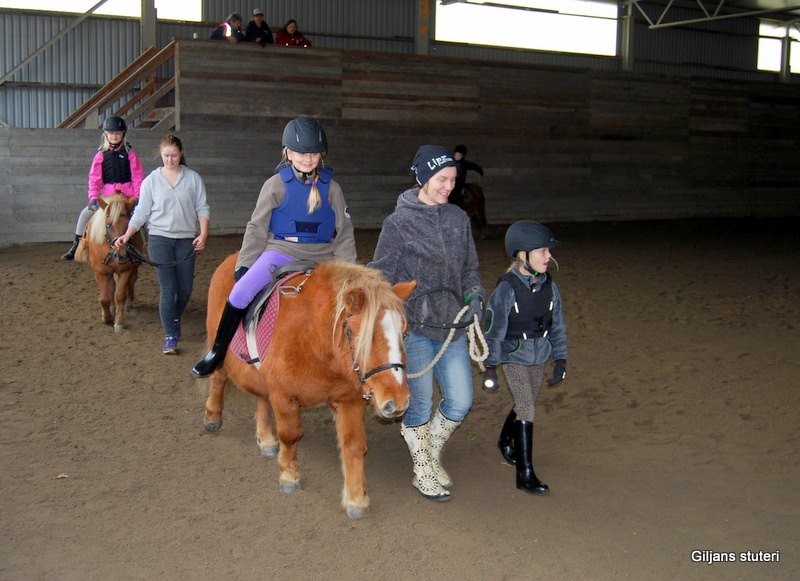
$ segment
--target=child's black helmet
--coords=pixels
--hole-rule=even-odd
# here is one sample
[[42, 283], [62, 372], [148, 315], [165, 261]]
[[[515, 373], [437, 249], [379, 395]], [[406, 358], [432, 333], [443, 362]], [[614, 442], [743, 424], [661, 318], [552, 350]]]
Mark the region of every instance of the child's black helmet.
[[327, 153], [327, 140], [325, 132], [321, 124], [312, 118], [305, 117], [301, 117], [289, 121], [283, 132], [282, 145], [298, 153]]
[[126, 122], [121, 117], [115, 116], [111, 116], [106, 118], [103, 124], [103, 130], [108, 131], [117, 132], [115, 131], [127, 132], [127, 127]]
[[552, 231], [546, 226], [537, 222], [529, 220], [522, 220], [511, 225], [506, 232], [505, 237], [505, 247], [507, 255], [512, 258], [516, 258], [516, 254], [520, 251], [529, 251], [544, 247], [551, 248], [555, 248], [561, 243], [554, 238]]

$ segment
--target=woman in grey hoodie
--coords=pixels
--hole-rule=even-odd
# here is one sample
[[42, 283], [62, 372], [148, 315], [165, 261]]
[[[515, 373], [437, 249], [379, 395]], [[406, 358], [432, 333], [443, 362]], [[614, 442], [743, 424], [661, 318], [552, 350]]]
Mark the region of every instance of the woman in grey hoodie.
[[[478, 261], [469, 219], [462, 209], [447, 202], [456, 180], [456, 164], [448, 150], [441, 146], [423, 145], [417, 151], [412, 166], [418, 185], [399, 196], [396, 208], [384, 221], [373, 259], [369, 266], [381, 270], [390, 283], [415, 280], [418, 286], [406, 305], [409, 327], [405, 343], [409, 373], [419, 372], [432, 362], [441, 349], [457, 316], [466, 304], [471, 308], [459, 318], [466, 323], [482, 318], [485, 293], [479, 278]], [[460, 327], [431, 372], [408, 381], [411, 392], [411, 401], [401, 426], [401, 432], [408, 446], [414, 465], [413, 484], [424, 497], [434, 500], [448, 500], [452, 481], [441, 465], [440, 458], [444, 445], [469, 412], [472, 404], [472, 373], [465, 330]], [[440, 388], [441, 400], [433, 412], [433, 383], [434, 375]]]

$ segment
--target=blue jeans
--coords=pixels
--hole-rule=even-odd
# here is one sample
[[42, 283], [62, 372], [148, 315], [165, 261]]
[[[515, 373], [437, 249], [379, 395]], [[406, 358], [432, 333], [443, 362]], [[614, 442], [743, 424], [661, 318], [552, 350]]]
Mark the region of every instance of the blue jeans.
[[[431, 417], [433, 406], [433, 382], [434, 376], [439, 385], [442, 398], [439, 404], [441, 411], [448, 419], [459, 422], [465, 418], [471, 408], [473, 395], [472, 369], [469, 356], [466, 336], [462, 334], [461, 338], [453, 340], [432, 371], [418, 378], [408, 380], [411, 395], [410, 403], [403, 420], [406, 426], [413, 427], [427, 423]], [[408, 373], [417, 373], [429, 365], [441, 348], [443, 341], [436, 341], [416, 333], [409, 333], [405, 340]]]
[[192, 293], [195, 264], [196, 257], [192, 243], [192, 238], [175, 239], [154, 235], [150, 235], [148, 243], [149, 256], [152, 262], [163, 265], [155, 268], [160, 287], [159, 315], [165, 336], [172, 336], [176, 335], [175, 319], [180, 319], [188, 304]]

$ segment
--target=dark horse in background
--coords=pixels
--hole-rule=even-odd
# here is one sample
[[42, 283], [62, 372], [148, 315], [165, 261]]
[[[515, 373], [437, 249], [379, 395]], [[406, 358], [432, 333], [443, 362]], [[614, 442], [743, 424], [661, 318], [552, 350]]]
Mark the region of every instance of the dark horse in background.
[[486, 238], [488, 223], [486, 218], [485, 201], [484, 191], [480, 185], [473, 183], [466, 183], [464, 187], [463, 194], [464, 198], [463, 203], [463, 209], [470, 218], [473, 228], [477, 228], [477, 236], [481, 238]]
[[[280, 300], [271, 338], [265, 353], [259, 353], [259, 368], [246, 363], [229, 350], [223, 364], [211, 376], [203, 423], [206, 431], [215, 432], [221, 428], [225, 385], [229, 379], [240, 389], [257, 396], [257, 440], [263, 456], [274, 456], [276, 444], [271, 429], [270, 410], [274, 415], [279, 443], [278, 457], [280, 490], [288, 494], [301, 488], [297, 457], [298, 444], [303, 435], [301, 409], [326, 403], [334, 415], [344, 481], [341, 502], [350, 518], [365, 517], [369, 506], [364, 469], [367, 441], [363, 412], [369, 404], [380, 418], [399, 418], [406, 410], [409, 400], [403, 340], [406, 325], [404, 302], [416, 286], [412, 281], [391, 286], [377, 270], [338, 261], [321, 262], [312, 270], [291, 277], [269, 300]], [[234, 271], [237, 255], [233, 253], [216, 270], [210, 282], [206, 327], [208, 340], [213, 341], [224, 305], [234, 284]]]
[[[104, 323], [114, 326], [114, 331], [118, 333], [125, 329], [125, 303], [134, 301], [134, 286], [137, 279], [140, 260], [131, 256], [124, 250], [117, 251], [113, 244], [115, 239], [125, 233], [133, 211], [138, 199], [119, 194], [98, 199], [99, 206], [87, 226], [87, 230], [82, 241], [83, 248], [78, 249], [77, 260], [88, 262], [93, 270], [98, 288], [102, 319]], [[140, 252], [144, 252], [144, 242], [139, 232], [130, 239], [129, 243]]]

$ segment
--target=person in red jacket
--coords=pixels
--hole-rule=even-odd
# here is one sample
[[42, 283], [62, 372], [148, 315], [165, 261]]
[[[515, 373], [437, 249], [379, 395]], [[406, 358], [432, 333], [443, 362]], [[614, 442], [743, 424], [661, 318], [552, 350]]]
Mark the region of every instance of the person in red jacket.
[[298, 31], [297, 21], [291, 18], [276, 34], [275, 41], [275, 45], [282, 46], [312, 47], [312, 43]]

